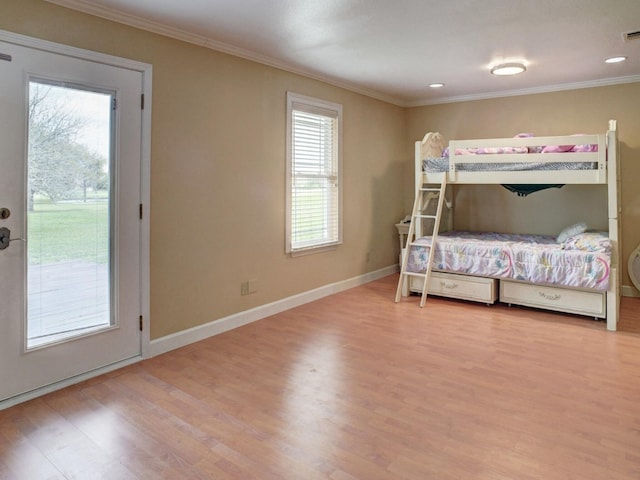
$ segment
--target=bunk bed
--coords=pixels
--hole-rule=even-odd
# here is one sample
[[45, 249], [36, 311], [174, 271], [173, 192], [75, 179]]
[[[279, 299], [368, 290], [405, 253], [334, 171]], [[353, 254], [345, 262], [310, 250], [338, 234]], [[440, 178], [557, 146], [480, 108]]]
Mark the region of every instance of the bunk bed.
[[[521, 195], [566, 184], [597, 184], [607, 186], [608, 232], [589, 231], [584, 224], [570, 225], [557, 235], [510, 235], [493, 232], [453, 232], [452, 215], [437, 229], [433, 264], [426, 277], [428, 294], [482, 302], [491, 304], [498, 300], [509, 305], [521, 305], [589, 316], [606, 320], [607, 330], [616, 330], [619, 311], [620, 271], [618, 261], [620, 229], [619, 220], [619, 166], [616, 122], [612, 119], [605, 134], [536, 137], [525, 133], [513, 138], [503, 138], [450, 141], [447, 146], [438, 132], [429, 133], [415, 145], [416, 196], [421, 187], [444, 182], [450, 186], [469, 184], [500, 184]], [[430, 231], [418, 217], [415, 221], [413, 246], [403, 251], [402, 258], [408, 254], [404, 267], [407, 272], [424, 272], [431, 244]], [[408, 276], [401, 294], [421, 292], [425, 279]], [[444, 201], [449, 211], [453, 211], [453, 197], [447, 196]]]

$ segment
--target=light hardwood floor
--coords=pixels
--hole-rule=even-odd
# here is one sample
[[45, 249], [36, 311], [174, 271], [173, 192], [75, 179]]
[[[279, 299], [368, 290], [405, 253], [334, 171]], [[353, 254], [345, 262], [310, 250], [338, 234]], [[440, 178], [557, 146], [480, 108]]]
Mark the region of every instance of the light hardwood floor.
[[5, 479], [333, 479], [404, 479], [615, 480], [640, 479], [640, 299], [623, 298], [620, 332], [606, 332], [604, 322], [504, 305], [487, 306], [430, 297], [424, 310], [418, 307], [418, 296], [393, 303], [397, 274], [372, 283], [329, 297], [0, 412], [0, 478]]

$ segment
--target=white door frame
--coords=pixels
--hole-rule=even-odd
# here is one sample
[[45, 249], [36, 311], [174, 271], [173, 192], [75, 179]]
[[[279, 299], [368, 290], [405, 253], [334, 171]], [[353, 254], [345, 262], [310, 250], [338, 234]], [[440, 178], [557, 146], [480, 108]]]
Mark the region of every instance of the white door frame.
[[141, 355], [128, 360], [97, 369], [11, 398], [0, 403], [0, 410], [22, 402], [119, 368], [151, 356], [150, 339], [150, 195], [151, 132], [152, 65], [136, 61], [55, 43], [6, 31], [0, 30], [0, 41], [30, 48], [127, 69], [141, 73], [143, 81], [142, 89], [144, 97], [144, 106], [142, 110], [140, 198], [142, 213], [140, 228], [140, 303], [143, 330], [141, 334]]

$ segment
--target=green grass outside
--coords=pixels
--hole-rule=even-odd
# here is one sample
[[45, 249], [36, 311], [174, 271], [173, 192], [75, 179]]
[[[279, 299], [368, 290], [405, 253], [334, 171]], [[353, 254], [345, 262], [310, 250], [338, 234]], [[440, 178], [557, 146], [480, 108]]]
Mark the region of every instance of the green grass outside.
[[33, 211], [28, 213], [28, 255], [30, 264], [47, 264], [67, 261], [80, 260], [104, 264], [108, 262], [109, 248], [109, 227], [108, 204], [107, 200], [83, 202], [65, 202], [53, 203], [43, 200], [36, 200]]

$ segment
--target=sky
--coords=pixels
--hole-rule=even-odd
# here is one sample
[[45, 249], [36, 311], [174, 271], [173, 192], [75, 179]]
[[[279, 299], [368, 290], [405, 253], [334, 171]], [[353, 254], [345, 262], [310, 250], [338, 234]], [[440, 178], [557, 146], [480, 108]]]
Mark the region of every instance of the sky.
[[[94, 152], [108, 159], [110, 143], [111, 105], [111, 100], [114, 94], [84, 90], [74, 86], [46, 85], [50, 89], [46, 97], [46, 101], [51, 103], [52, 108], [61, 109], [73, 116], [81, 119], [81, 126], [77, 133], [76, 140]], [[104, 163], [108, 165], [109, 161]]]

